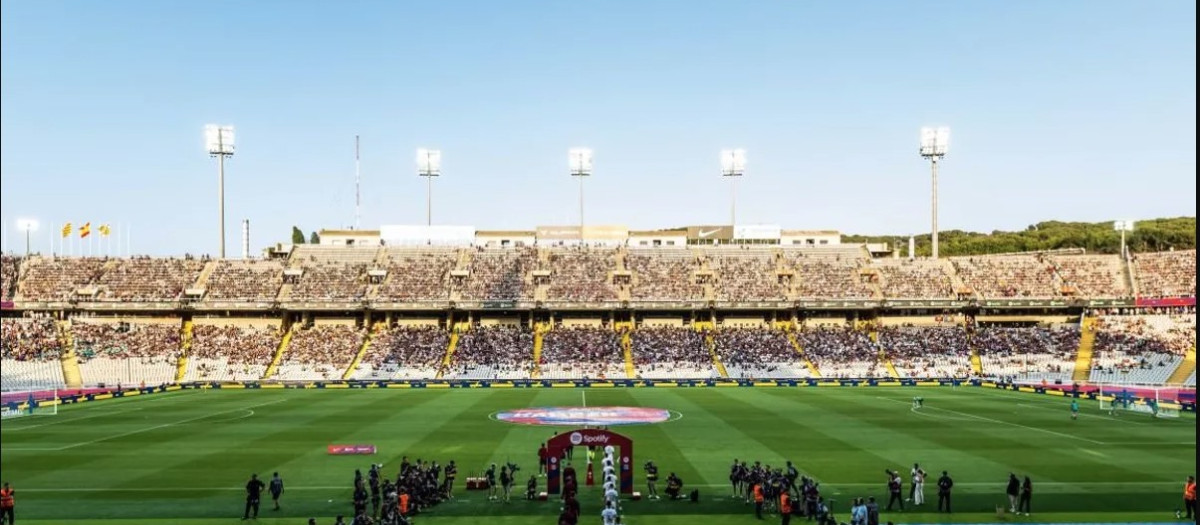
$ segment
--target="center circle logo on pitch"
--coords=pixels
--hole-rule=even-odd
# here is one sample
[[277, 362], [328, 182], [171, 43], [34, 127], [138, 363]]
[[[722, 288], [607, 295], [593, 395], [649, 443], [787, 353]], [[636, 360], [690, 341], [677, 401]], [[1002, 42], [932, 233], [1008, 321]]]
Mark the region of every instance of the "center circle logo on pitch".
[[[554, 425], [571, 426], [576, 425], [609, 426], [660, 423], [670, 420], [670, 411], [656, 408], [628, 407], [537, 407], [498, 412], [495, 416], [497, 420], [514, 424], [535, 425]], [[571, 439], [574, 444], [576, 435], [572, 435]]]

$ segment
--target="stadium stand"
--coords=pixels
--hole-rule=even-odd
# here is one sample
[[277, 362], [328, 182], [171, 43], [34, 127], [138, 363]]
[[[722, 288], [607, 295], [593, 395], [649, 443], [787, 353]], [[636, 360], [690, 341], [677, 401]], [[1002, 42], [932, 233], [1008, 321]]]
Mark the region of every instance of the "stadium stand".
[[705, 347], [705, 339], [704, 334], [693, 329], [681, 327], [642, 327], [633, 332], [631, 336], [633, 358], [638, 377], [649, 379], [691, 379], [716, 377], [711, 355]]
[[616, 251], [611, 249], [591, 248], [573, 248], [564, 250], [555, 250], [550, 255], [550, 279], [548, 291], [548, 299], [554, 301], [593, 302], [618, 300], [618, 289], [610, 283], [610, 275], [616, 268]]
[[454, 379], [528, 379], [533, 368], [533, 356], [534, 334], [530, 331], [520, 327], [511, 325], [493, 325], [473, 328], [461, 336], [449, 370], [444, 377]]
[[386, 248], [384, 268], [387, 274], [377, 292], [377, 299], [402, 302], [417, 301], [448, 300], [449, 296], [449, 276], [457, 261], [457, 252], [452, 250], [426, 251], [420, 248]]
[[113, 259], [95, 283], [102, 289], [99, 299], [104, 301], [139, 302], [171, 301], [181, 298], [183, 291], [194, 284], [204, 266], [204, 261], [192, 259], [158, 259], [146, 257], [128, 259]]
[[714, 336], [715, 349], [730, 378], [759, 379], [786, 378], [810, 378], [810, 372], [789, 340], [785, 332], [764, 328], [735, 327], [719, 329]]
[[981, 325], [974, 333], [972, 343], [980, 353], [984, 374], [990, 377], [1009, 378], [1024, 382], [1057, 381], [1070, 382], [1074, 368], [1074, 355], [1079, 346], [1080, 333], [1078, 325], [1008, 327], [993, 325]]
[[1158, 298], [1195, 297], [1197, 270], [1196, 250], [1186, 250], [1168, 252], [1144, 253], [1133, 255], [1133, 262], [1138, 290], [1141, 296]]
[[1071, 256], [1052, 256], [1047, 258], [1055, 267], [1064, 284], [1074, 287], [1076, 296], [1101, 298], [1106, 297], [1129, 297], [1133, 295], [1122, 273], [1122, 266], [1120, 258], [1114, 255], [1073, 255]]
[[0, 301], [11, 301], [15, 295], [21, 261], [22, 258], [4, 255], [0, 257]]
[[878, 336], [879, 344], [893, 364], [901, 378], [965, 378], [971, 376], [970, 353], [966, 331], [960, 327], [922, 327], [903, 326], [901, 327], [885, 327], [880, 330]]
[[715, 286], [716, 296], [725, 301], [739, 302], [765, 300], [786, 300], [788, 296], [788, 288], [779, 281], [774, 254], [770, 250], [760, 249], [758, 250], [741, 250], [737, 252], [711, 255], [707, 258], [709, 267], [716, 273], [717, 280]]
[[194, 328], [188, 368], [184, 381], [237, 381], [258, 380], [262, 378], [280, 343], [281, 336], [277, 322], [273, 324], [269, 322], [228, 322], [223, 324], [197, 324]]
[[65, 388], [62, 366], [59, 361], [62, 351], [54, 321], [47, 318], [2, 318], [0, 322], [0, 368], [4, 372], [0, 376], [0, 388], [4, 391]]
[[633, 276], [632, 299], [640, 301], [686, 301], [703, 299], [704, 288], [696, 282], [695, 272], [698, 268], [695, 264], [695, 257], [689, 249], [663, 249], [659, 250], [630, 250], [626, 261]]
[[953, 283], [948, 274], [944, 261], [895, 259], [883, 259], [873, 262], [871, 266], [878, 269], [881, 275], [880, 284], [884, 297], [906, 299], [927, 299], [931, 298], [946, 299], [954, 297]]
[[867, 378], [886, 377], [886, 372], [881, 369], [878, 356], [878, 348], [866, 332], [843, 327], [818, 326], [811, 328], [807, 328], [796, 333], [796, 337], [805, 354], [814, 364], [825, 378]]
[[1095, 351], [1090, 381], [1109, 383], [1162, 384], [1182, 361], [1187, 351], [1196, 344], [1196, 314], [1184, 315], [1133, 315], [1101, 317], [1097, 329]]
[[78, 290], [91, 284], [98, 278], [107, 262], [104, 258], [57, 258], [35, 257], [27, 261], [24, 275], [18, 286], [17, 297], [25, 301], [63, 301], [75, 298]]
[[118, 320], [100, 320], [85, 318], [74, 318], [72, 322], [71, 330], [84, 384], [88, 386], [105, 385], [136, 385], [144, 383], [150, 385], [173, 383], [176, 372], [176, 364], [180, 354], [180, 321], [146, 322]]
[[623, 353], [620, 346], [619, 334], [614, 330], [598, 327], [561, 327], [550, 331], [544, 337], [540, 368], [542, 378], [563, 379], [597, 378], [619, 378], [625, 375]]
[[431, 379], [436, 377], [449, 344], [450, 336], [446, 331], [436, 326], [396, 327], [381, 329], [372, 337], [372, 342], [358, 369], [352, 375], [352, 379]]
[[996, 298], [1022, 297], [1027, 298], [1044, 298], [1059, 297], [1061, 289], [1055, 278], [1053, 266], [1039, 256], [1027, 255], [1010, 255], [1006, 256], [952, 258], [952, 263], [966, 284], [983, 297]]
[[852, 299], [867, 299], [874, 296], [874, 292], [859, 271], [866, 263], [859, 248], [854, 246], [852, 249], [842, 248], [820, 249], [790, 249], [784, 252], [787, 262], [795, 268], [797, 277], [796, 290], [799, 298]]
[[279, 260], [223, 260], [214, 262], [214, 267], [207, 281], [204, 300], [216, 302], [224, 301], [235, 302], [272, 302], [276, 300], [283, 282], [284, 263]]
[[319, 325], [306, 328], [294, 328], [295, 332], [291, 344], [285, 353], [273, 379], [286, 381], [291, 380], [327, 380], [340, 379], [362, 345], [366, 332], [354, 326], [341, 324]]
[[506, 248], [504, 249], [479, 249], [474, 252], [469, 267], [469, 275], [463, 288], [459, 290], [464, 300], [487, 301], [512, 301], [532, 299], [533, 287], [528, 281], [530, 272], [537, 268], [537, 250], [532, 248]]

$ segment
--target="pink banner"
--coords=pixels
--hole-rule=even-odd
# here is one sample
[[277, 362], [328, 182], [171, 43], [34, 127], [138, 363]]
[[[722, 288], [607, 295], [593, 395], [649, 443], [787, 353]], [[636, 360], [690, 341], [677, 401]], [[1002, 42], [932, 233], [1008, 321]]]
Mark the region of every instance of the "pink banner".
[[376, 453], [376, 447], [373, 445], [329, 445], [327, 448], [330, 455], [372, 455]]
[[2, 301], [4, 302], [0, 302], [0, 309], [5, 310], [9, 310], [14, 308], [14, 303], [10, 301]]

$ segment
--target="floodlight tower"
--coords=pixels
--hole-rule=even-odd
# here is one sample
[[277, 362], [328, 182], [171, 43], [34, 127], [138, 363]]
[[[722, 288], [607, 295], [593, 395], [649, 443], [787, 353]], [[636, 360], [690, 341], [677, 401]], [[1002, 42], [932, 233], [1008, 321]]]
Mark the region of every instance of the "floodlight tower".
[[720, 154], [721, 172], [722, 176], [730, 178], [731, 182], [731, 217], [730, 226], [736, 226], [736, 184], [738, 179], [744, 175], [746, 159], [746, 152], [743, 148], [722, 150]]
[[947, 154], [950, 131], [948, 127], [924, 127], [921, 129], [920, 152], [921, 156], [931, 161], [932, 175], [932, 219], [931, 242], [932, 246], [931, 257], [936, 260], [939, 256], [938, 217], [938, 175], [939, 161]]
[[418, 175], [427, 179], [427, 227], [432, 225], [431, 197], [432, 189], [432, 179], [441, 175], [441, 154], [440, 150], [436, 150], [423, 148], [417, 150], [416, 158], [418, 170]]
[[235, 150], [234, 139], [234, 126], [209, 124], [205, 126], [205, 134], [206, 148], [209, 155], [218, 157], [218, 188], [219, 198], [218, 205], [220, 238], [219, 251], [219, 258], [224, 260], [225, 256], [226, 234], [225, 224], [224, 173], [225, 157], [234, 155]]
[[31, 253], [31, 234], [39, 229], [39, 224], [37, 220], [33, 219], [18, 219], [16, 222], [17, 230], [25, 232], [25, 255], [28, 257]]
[[578, 147], [569, 149], [568, 156], [568, 163], [570, 175], [579, 179], [579, 216], [580, 242], [582, 245], [583, 239], [584, 215], [584, 178], [591, 176], [593, 169], [593, 151], [589, 148]]
[[1134, 225], [1135, 221], [1131, 220], [1118, 220], [1114, 222], [1114, 230], [1120, 232], [1121, 238], [1121, 257], [1128, 260], [1128, 252], [1126, 242], [1126, 236], [1127, 232], [1134, 232]]

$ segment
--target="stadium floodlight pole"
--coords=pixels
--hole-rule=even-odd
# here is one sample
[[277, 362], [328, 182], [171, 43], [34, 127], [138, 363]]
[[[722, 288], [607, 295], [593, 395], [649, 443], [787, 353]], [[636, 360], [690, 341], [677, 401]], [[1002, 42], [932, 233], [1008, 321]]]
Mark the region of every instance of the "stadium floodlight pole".
[[427, 179], [427, 226], [432, 226], [431, 198], [433, 178], [441, 175], [441, 154], [440, 150], [436, 150], [423, 148], [418, 148], [416, 156], [416, 160], [418, 168], [418, 175]]
[[1114, 222], [1114, 230], [1120, 232], [1121, 238], [1120, 251], [1122, 258], [1128, 259], [1128, 253], [1126, 241], [1126, 236], [1127, 232], [1134, 232], [1134, 220], [1118, 220]]
[[738, 148], [722, 150], [720, 154], [721, 172], [723, 177], [728, 177], [731, 181], [731, 226], [736, 226], [736, 185], [738, 178], [742, 177], [745, 171], [746, 155], [745, 149]]
[[18, 219], [16, 222], [17, 230], [25, 232], [25, 255], [28, 257], [31, 253], [31, 236], [32, 232], [37, 231], [39, 227], [38, 221], [34, 219]]
[[591, 176], [593, 169], [593, 158], [594, 154], [591, 148], [577, 147], [569, 149], [568, 156], [568, 163], [571, 176], [579, 178], [579, 225], [580, 245], [583, 245], [584, 213], [584, 178]]
[[931, 161], [932, 177], [932, 193], [931, 206], [932, 210], [931, 245], [931, 257], [936, 260], [939, 256], [938, 207], [938, 172], [940, 160], [946, 155], [948, 148], [950, 131], [948, 127], [922, 127], [920, 138], [920, 155]]
[[219, 253], [219, 259], [225, 259], [226, 233], [225, 228], [224, 169], [225, 157], [233, 155], [235, 151], [233, 126], [226, 126], [211, 124], [205, 126], [205, 132], [206, 148], [209, 155], [218, 157], [218, 190], [219, 196], [218, 207], [220, 236]]

